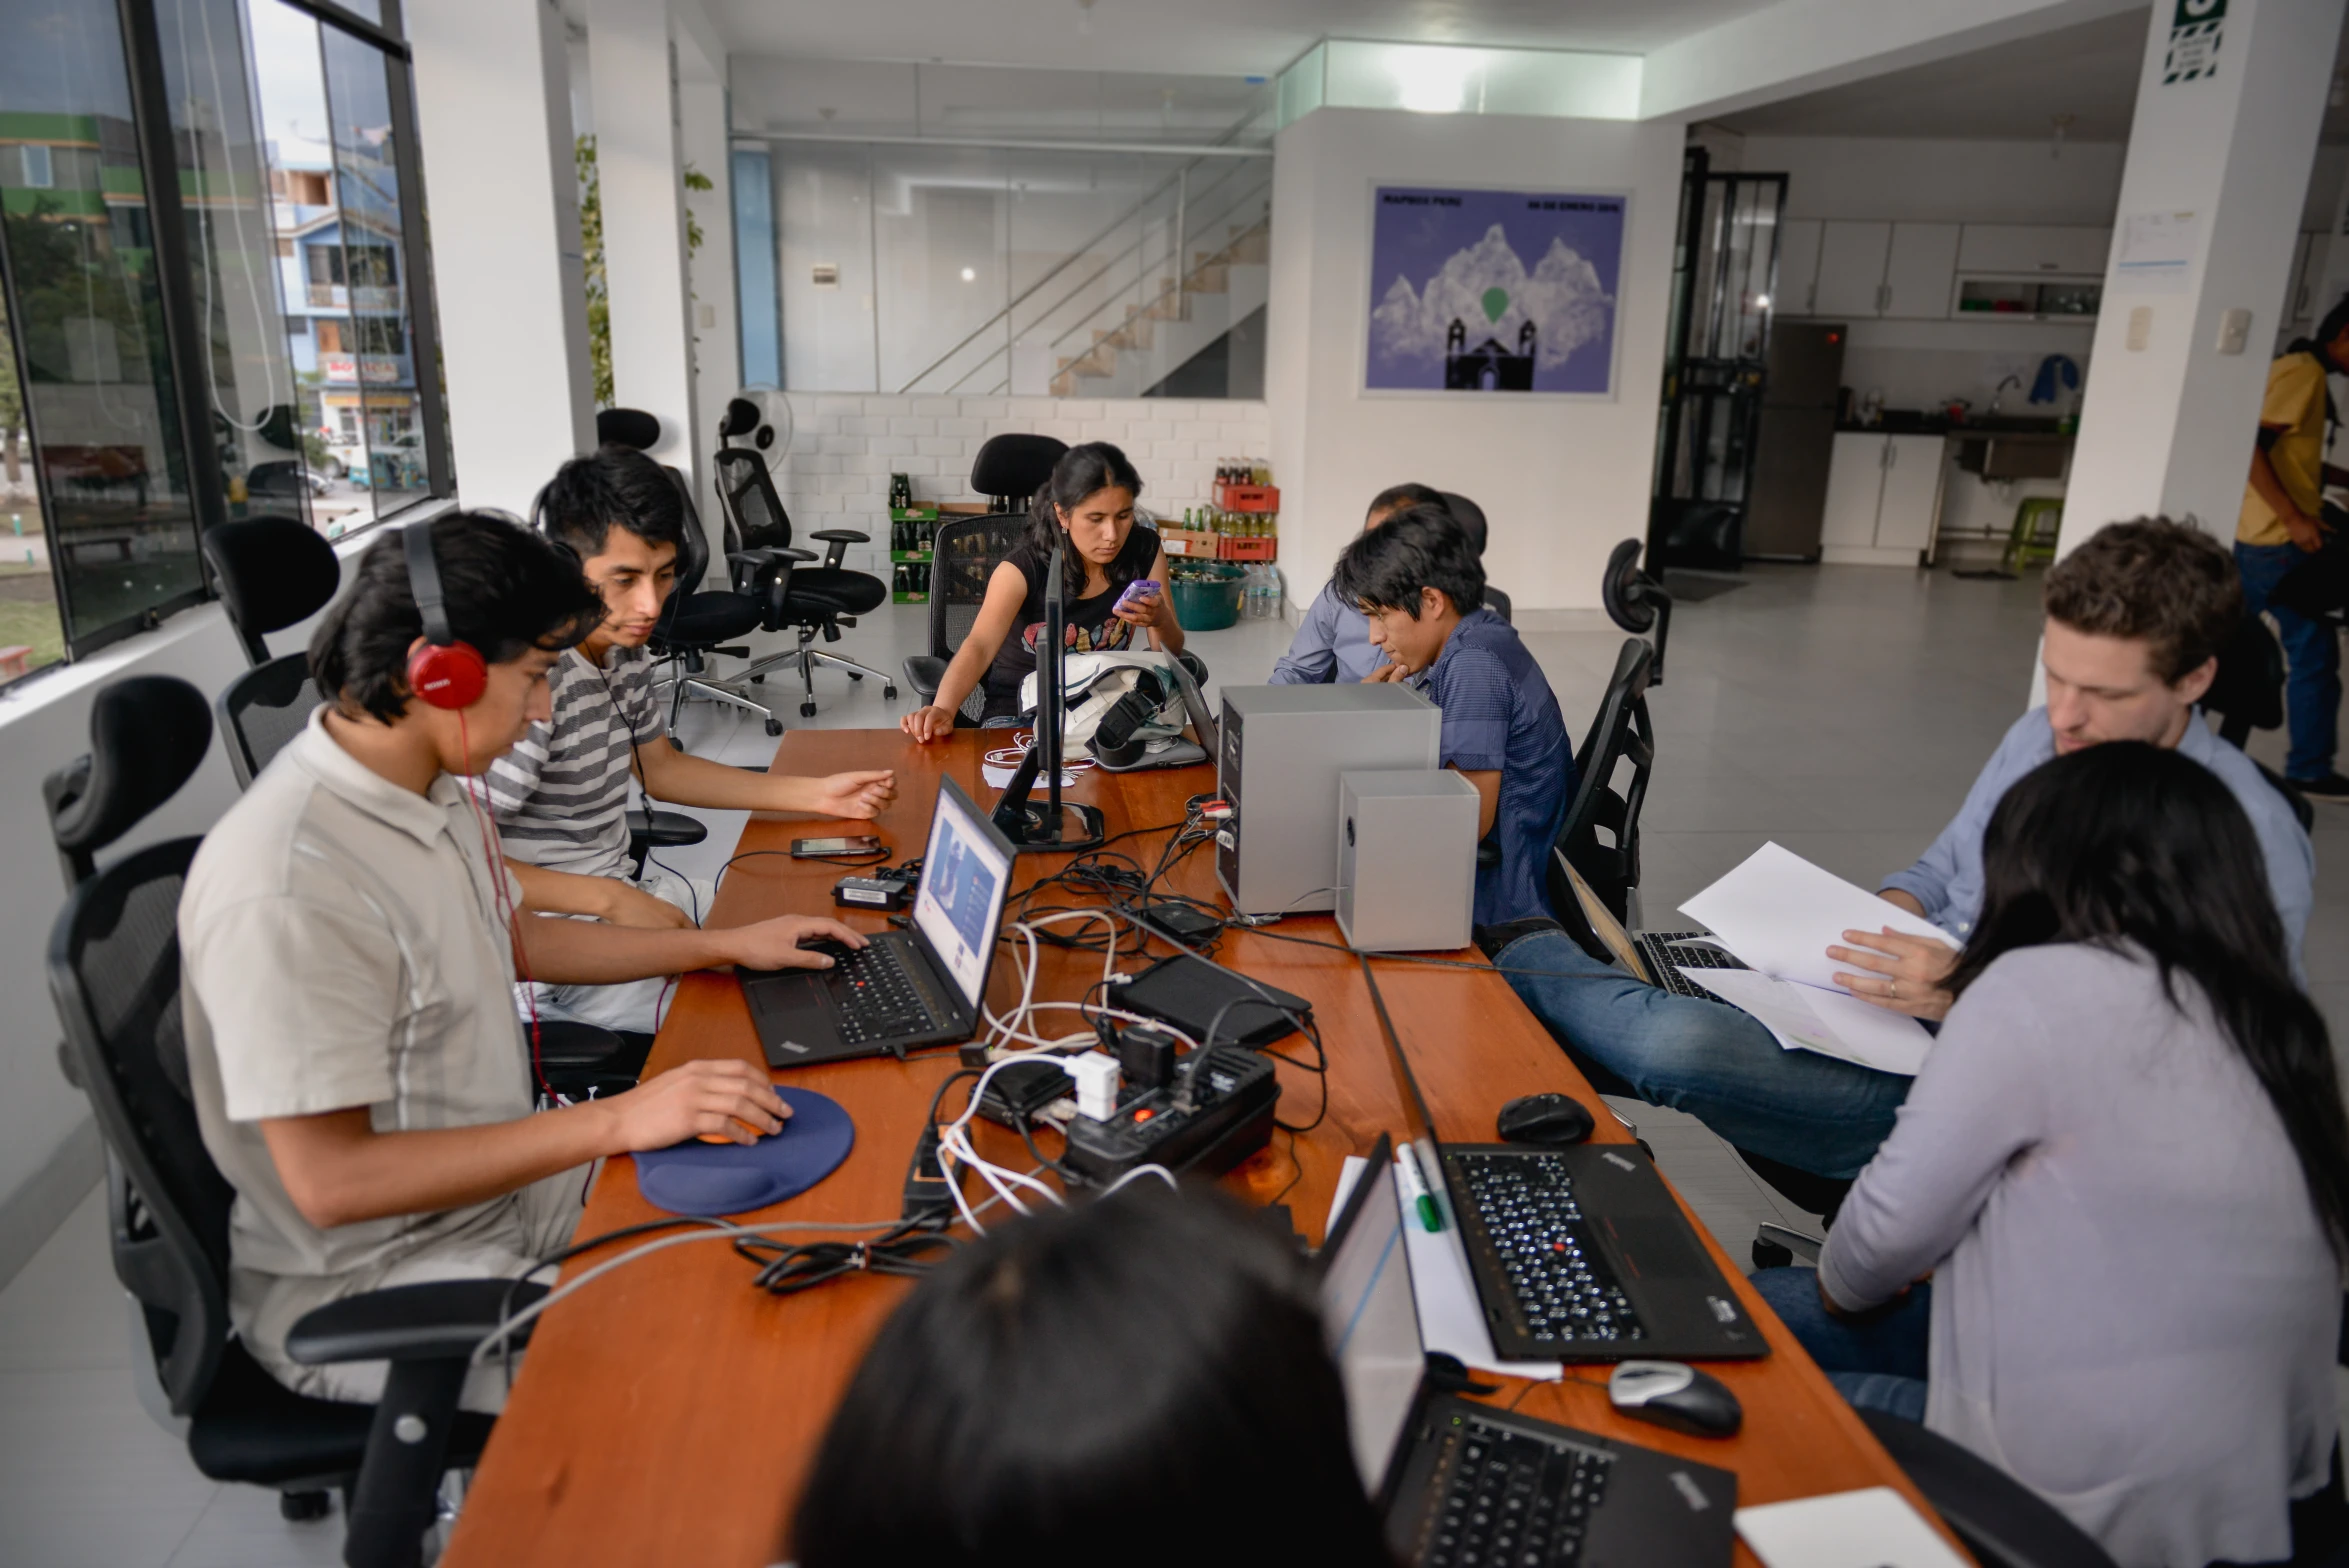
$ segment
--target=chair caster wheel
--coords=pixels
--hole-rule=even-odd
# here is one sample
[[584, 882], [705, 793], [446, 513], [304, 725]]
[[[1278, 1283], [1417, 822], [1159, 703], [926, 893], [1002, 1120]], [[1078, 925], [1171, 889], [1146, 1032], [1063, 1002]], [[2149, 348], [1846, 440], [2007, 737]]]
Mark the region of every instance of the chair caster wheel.
[[784, 726], [781, 720], [770, 716], [764, 722], [765, 733], [771, 737], [780, 736], [783, 732]]
[[749, 678], [752, 684], [764, 685], [766, 676], [762, 673], [760, 674], [754, 674]]
[[304, 1522], [327, 1518], [331, 1512], [331, 1495], [322, 1489], [313, 1491], [281, 1492], [279, 1502], [281, 1518], [290, 1522]]
[[1794, 1261], [1794, 1255], [1791, 1249], [1757, 1236], [1751, 1245], [1751, 1255], [1756, 1268], [1774, 1268], [1791, 1266]]
[[893, 684], [886, 684], [883, 689], [884, 700], [892, 701], [897, 700], [899, 693], [898, 688]]
[[852, 671], [847, 671], [848, 677], [852, 682], [861, 682], [863, 676], [860, 672]]
[[799, 710], [802, 717], [809, 718], [815, 717], [817, 713], [817, 706], [811, 698], [802, 703]]

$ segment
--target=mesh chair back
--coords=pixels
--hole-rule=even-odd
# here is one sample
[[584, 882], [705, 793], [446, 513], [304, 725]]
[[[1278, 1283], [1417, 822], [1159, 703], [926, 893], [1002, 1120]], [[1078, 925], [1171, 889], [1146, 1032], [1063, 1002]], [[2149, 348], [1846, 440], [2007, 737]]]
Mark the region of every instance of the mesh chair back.
[[718, 489], [725, 513], [728, 553], [766, 548], [789, 548], [792, 541], [792, 524], [778, 496], [760, 454], [748, 448], [722, 448], [716, 453]]
[[[1591, 730], [1576, 758], [1577, 788], [1553, 850], [1549, 889], [1553, 909], [1571, 905], [1574, 896], [1563, 872], [1570, 865], [1621, 923], [1630, 924], [1629, 896], [1640, 880], [1638, 823], [1655, 758], [1654, 734], [1645, 697], [1652, 673], [1653, 649], [1644, 639], [1626, 639]], [[1617, 782], [1627, 764], [1628, 776]]]
[[231, 682], [216, 701], [231, 767], [240, 788], [248, 788], [273, 757], [306, 726], [314, 709], [325, 700], [309, 675], [306, 655], [295, 652], [248, 671]]
[[175, 912], [199, 839], [174, 839], [131, 854], [80, 884], [53, 927], [48, 964], [52, 997], [66, 1034], [67, 1059], [91, 1103], [107, 1150], [110, 1241], [116, 1275], [141, 1306], [162, 1386], [176, 1415], [189, 1415], [199, 1406], [219, 1367], [229, 1330], [225, 1290], [232, 1191], [204, 1148], [190, 1094], [182, 1016]]
[[[935, 534], [929, 610], [930, 653], [938, 659], [950, 659], [968, 635], [978, 615], [994, 570], [1025, 538], [1030, 519], [1026, 513], [1003, 513], [971, 518], [942, 519]], [[975, 688], [961, 710], [975, 722], [984, 707], [984, 686]]]

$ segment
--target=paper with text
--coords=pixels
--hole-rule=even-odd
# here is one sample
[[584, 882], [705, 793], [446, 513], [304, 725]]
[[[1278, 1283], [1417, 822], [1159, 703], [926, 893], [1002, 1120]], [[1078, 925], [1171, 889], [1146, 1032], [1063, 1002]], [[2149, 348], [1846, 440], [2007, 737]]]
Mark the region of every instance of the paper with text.
[[1771, 841], [1735, 869], [1679, 907], [1681, 912], [1704, 925], [1742, 962], [1766, 975], [1833, 990], [1838, 964], [1825, 953], [1830, 944], [1842, 945], [1846, 929], [1876, 931], [1884, 927], [1950, 945], [1950, 937], [1933, 924], [1816, 866]]

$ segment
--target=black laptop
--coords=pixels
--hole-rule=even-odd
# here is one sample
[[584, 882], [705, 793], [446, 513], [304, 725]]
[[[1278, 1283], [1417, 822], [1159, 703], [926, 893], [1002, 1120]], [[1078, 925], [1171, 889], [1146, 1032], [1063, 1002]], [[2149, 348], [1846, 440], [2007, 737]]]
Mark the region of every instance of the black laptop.
[[1323, 1332], [1344, 1383], [1355, 1462], [1384, 1520], [1389, 1547], [1410, 1568], [1482, 1565], [1540, 1568], [1721, 1568], [1732, 1560], [1736, 1476], [1730, 1472], [1433, 1391], [1429, 1384], [1402, 1228], [1406, 1222], [1383, 1135], [1330, 1231], [1319, 1258]]
[[1444, 1225], [1457, 1225], [1496, 1354], [1510, 1360], [1747, 1359], [1768, 1355], [1767, 1342], [1711, 1259], [1650, 1160], [1635, 1144], [1592, 1144], [1547, 1149], [1518, 1144], [1445, 1144], [1440, 1142], [1369, 964], [1361, 965], [1384, 1037], [1410, 1139]]
[[862, 950], [825, 944], [836, 965], [828, 970], [738, 971], [769, 1065], [782, 1068], [965, 1041], [976, 1033], [1011, 877], [1015, 849], [951, 779], [942, 780], [909, 930], [875, 934]]

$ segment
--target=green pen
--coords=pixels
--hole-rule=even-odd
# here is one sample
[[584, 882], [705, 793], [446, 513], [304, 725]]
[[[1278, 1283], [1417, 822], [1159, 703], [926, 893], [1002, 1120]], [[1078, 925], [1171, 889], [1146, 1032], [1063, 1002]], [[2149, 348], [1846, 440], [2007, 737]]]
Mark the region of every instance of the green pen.
[[1414, 1145], [1405, 1143], [1400, 1150], [1400, 1166], [1425, 1230], [1430, 1233], [1440, 1233], [1443, 1228], [1441, 1209], [1431, 1190], [1417, 1156]]

